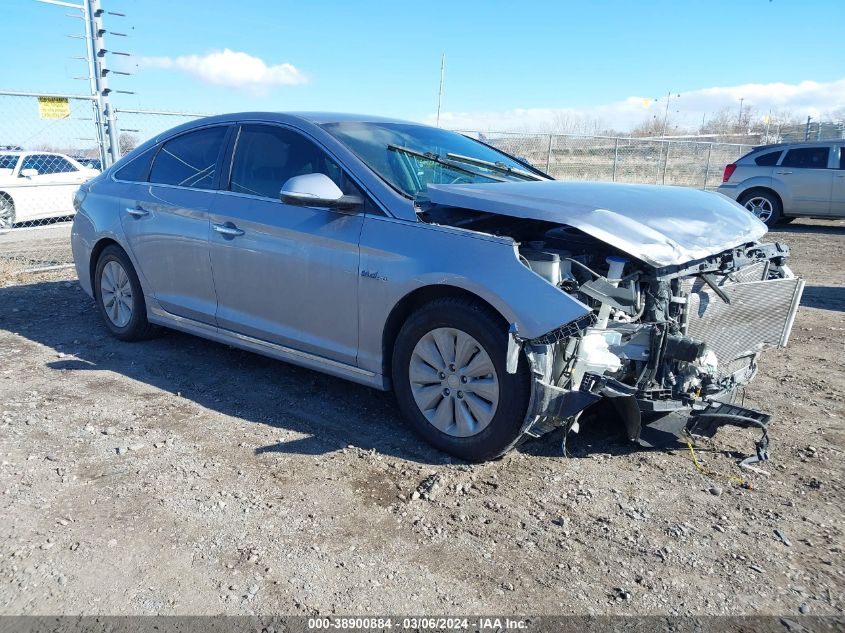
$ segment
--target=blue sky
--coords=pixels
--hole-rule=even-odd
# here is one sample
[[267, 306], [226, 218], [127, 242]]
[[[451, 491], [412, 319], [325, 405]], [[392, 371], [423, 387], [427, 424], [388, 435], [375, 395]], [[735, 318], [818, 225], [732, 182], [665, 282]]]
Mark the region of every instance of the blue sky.
[[[356, 111], [430, 121], [436, 109], [440, 54], [446, 52], [447, 64], [443, 102], [444, 120], [456, 127], [506, 127], [524, 129], [554, 125], [553, 121], [598, 119], [607, 126], [626, 127], [656, 111], [656, 106], [645, 108], [644, 99], [664, 98], [668, 89], [682, 96], [671, 103], [673, 115], [682, 120], [699, 120], [710, 111], [739, 105], [738, 97], [762, 111], [772, 109], [798, 116], [823, 113], [845, 105], [845, 66], [841, 61], [845, 1], [797, 0], [538, 2], [459, 1], [395, 2], [326, 2], [175, 0], [102, 0], [105, 9], [127, 13], [127, 18], [107, 17], [109, 30], [130, 33], [130, 38], [107, 37], [108, 48], [133, 52], [132, 77], [114, 77], [113, 87], [138, 93], [114, 98], [123, 106], [209, 112], [259, 109]], [[81, 30], [81, 22], [64, 16], [69, 10], [28, 0], [4, 0], [4, 51], [21, 51], [3, 66], [0, 88], [60, 92], [86, 92], [88, 83], [70, 78], [86, 74], [84, 63], [67, 58], [82, 53], [82, 42], [65, 37]], [[254, 64], [250, 81], [237, 78], [244, 61]], [[112, 64], [126, 69], [126, 62], [116, 57]]]

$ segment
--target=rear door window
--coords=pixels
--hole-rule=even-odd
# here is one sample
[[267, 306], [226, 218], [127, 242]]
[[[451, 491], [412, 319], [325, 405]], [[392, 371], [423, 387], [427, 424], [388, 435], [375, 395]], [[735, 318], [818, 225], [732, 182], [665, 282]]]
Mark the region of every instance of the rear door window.
[[201, 189], [212, 189], [219, 157], [228, 126], [217, 126], [183, 134], [164, 143], [156, 156], [151, 169], [149, 179], [150, 183], [173, 185]]
[[754, 158], [756, 165], [761, 166], [775, 166], [778, 160], [782, 153], [782, 150], [776, 150], [778, 151], [766, 152], [761, 154]]
[[845, 170], [845, 146], [839, 148], [840, 155], [839, 158], [839, 169], [841, 170]]
[[823, 169], [828, 167], [829, 147], [802, 147], [788, 150], [782, 162], [781, 166], [786, 167], [813, 169]]
[[0, 155], [0, 169], [14, 169], [19, 159], [18, 155]]

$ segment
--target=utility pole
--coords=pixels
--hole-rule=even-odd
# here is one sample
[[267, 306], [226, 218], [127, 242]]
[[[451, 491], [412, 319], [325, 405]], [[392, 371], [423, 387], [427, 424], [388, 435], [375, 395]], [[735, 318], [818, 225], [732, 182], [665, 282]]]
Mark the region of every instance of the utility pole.
[[95, 89], [102, 120], [106, 127], [109, 149], [106, 163], [111, 164], [120, 158], [119, 141], [114, 112], [111, 106], [109, 96], [112, 91], [109, 87], [108, 74], [110, 70], [107, 66], [104, 36], [106, 32], [103, 26], [102, 18], [104, 11], [101, 6], [100, 0], [84, 0], [85, 10], [90, 21], [90, 28], [92, 36], [92, 49], [95, 68]]
[[738, 129], [741, 133], [742, 129], [742, 111], [743, 107], [744, 97], [742, 97], [738, 99], [740, 103], [739, 110], [738, 125]]
[[[668, 115], [671, 95], [671, 91], [667, 92], [667, 93], [663, 124], [662, 127], [662, 138], [665, 138], [666, 134], [666, 130], [668, 121]], [[680, 98], [680, 94], [676, 94], [676, 98]]]
[[[86, 63], [88, 71], [87, 79], [89, 83], [90, 94], [95, 97], [97, 93], [95, 74], [96, 74], [93, 52], [91, 24], [87, 2], [76, 4], [59, 0], [36, 0], [41, 3], [73, 9], [80, 11], [81, 15], [77, 16], [66, 14], [70, 17], [78, 17], [82, 19], [84, 26], [84, 36], [72, 35], [67, 36], [74, 39], [84, 39], [86, 54], [84, 58], [73, 58], [77, 59], [83, 59]], [[102, 164], [106, 165], [106, 151], [101, 118], [101, 107], [97, 100], [92, 100], [92, 111], [96, 132], [96, 139], [99, 157]], [[85, 79], [80, 76], [73, 79]]]
[[443, 52], [441, 60], [440, 79], [439, 86], [438, 99], [436, 121], [436, 126], [439, 127], [440, 125], [440, 117], [442, 101], [443, 87], [444, 83], [445, 65], [445, 53]]
[[809, 142], [810, 130], [810, 124], [812, 117], [808, 115], [805, 130], [805, 136], [804, 140]]
[[[91, 95], [95, 98], [94, 117], [101, 160], [105, 166], [110, 165], [120, 157], [119, 140], [114, 111], [111, 106], [109, 96], [112, 91], [109, 87], [108, 73], [127, 75], [131, 73], [112, 71], [107, 65], [104, 36], [106, 31], [103, 25], [103, 16], [106, 12], [101, 6], [100, 0], [82, 0], [81, 5], [63, 0], [36, 0], [39, 2], [79, 10], [84, 24], [84, 38], [73, 36], [77, 39], [84, 39], [86, 47], [86, 58]], [[128, 56], [125, 52], [112, 51], [113, 54]], [[125, 17], [124, 14], [109, 12], [113, 16]], [[115, 36], [127, 36], [123, 33], [109, 32]], [[134, 94], [126, 91], [114, 91], [129, 94]]]
[[767, 115], [765, 120], [766, 124], [765, 133], [765, 143], [768, 144], [769, 142], [769, 129], [772, 113], [771, 109], [770, 108], [768, 115]]

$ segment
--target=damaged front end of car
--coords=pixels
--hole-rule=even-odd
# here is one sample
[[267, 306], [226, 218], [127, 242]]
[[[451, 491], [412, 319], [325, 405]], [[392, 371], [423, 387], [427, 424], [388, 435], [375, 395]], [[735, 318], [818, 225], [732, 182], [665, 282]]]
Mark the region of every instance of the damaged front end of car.
[[[658, 269], [611, 254], [601, 267], [583, 254], [577, 260], [570, 251], [547, 247], [522, 249], [526, 264], [548, 271], [547, 261], [566, 262], [559, 273], [553, 272], [548, 280], [577, 295], [580, 300], [594, 309], [591, 314], [541, 337], [523, 341], [512, 328], [512, 346], [523, 349], [534, 371], [536, 392], [526, 433], [538, 436], [558, 426], [577, 431], [580, 413], [602, 398], [609, 398], [622, 420], [629, 440], [648, 446], [662, 445], [681, 432], [710, 437], [724, 424], [761, 428], [765, 432], [770, 416], [733, 404], [738, 389], [749, 383], [756, 373], [758, 356], [765, 348], [786, 346], [803, 289], [803, 280], [794, 276], [785, 263], [789, 250], [779, 243], [745, 245], [691, 264]], [[756, 459], [766, 459], [766, 440], [759, 444]]]
[[[711, 224], [725, 229], [709, 243], [670, 216], [637, 231], [634, 212], [570, 205], [568, 214], [544, 213], [536, 197], [528, 199], [539, 211], [501, 204], [494, 215], [465, 207], [476, 204], [468, 198], [450, 200], [464, 204], [431, 210], [431, 220], [512, 237], [519, 260], [549, 283], [590, 309], [587, 313], [543, 335], [530, 338], [521, 336], [517, 323], [511, 324], [507, 369], [515, 372], [520, 353], [526, 355], [534, 377], [534, 388], [524, 432], [537, 437], [557, 427], [576, 432], [583, 412], [606, 398], [620, 415], [628, 439], [646, 446], [668, 446], [687, 434], [710, 437], [724, 424], [763, 430], [756, 452], [747, 462], [767, 460], [769, 415], [734, 404], [738, 390], [751, 381], [757, 371], [759, 354], [765, 349], [786, 346], [805, 283], [787, 267], [789, 248], [783, 244], [758, 242], [766, 228], [740, 215], [735, 219], [727, 202], [706, 193], [665, 192], [666, 188], [654, 188], [645, 192], [658, 203], [682, 200], [700, 216], [702, 205], [718, 209]], [[564, 183], [537, 183], [547, 189]], [[634, 198], [645, 190], [628, 188]], [[543, 192], [536, 184], [531, 191]]]

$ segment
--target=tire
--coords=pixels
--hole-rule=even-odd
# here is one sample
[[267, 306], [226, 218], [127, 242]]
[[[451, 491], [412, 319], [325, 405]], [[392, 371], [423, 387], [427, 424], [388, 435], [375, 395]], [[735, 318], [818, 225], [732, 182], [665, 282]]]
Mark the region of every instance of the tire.
[[0, 230], [10, 229], [13, 228], [16, 220], [16, 213], [13, 199], [7, 193], [0, 192]]
[[115, 337], [124, 341], [137, 341], [149, 338], [154, 334], [154, 327], [148, 322], [145, 302], [141, 286], [133, 266], [125, 252], [115, 244], [104, 248], [98, 259], [94, 275], [95, 299], [99, 310], [109, 332]]
[[[476, 462], [489, 460], [501, 456], [520, 442], [530, 397], [530, 373], [526, 357], [521, 356], [516, 374], [507, 374], [505, 367], [508, 337], [505, 323], [487, 307], [464, 298], [443, 298], [427, 304], [411, 315], [401, 328], [394, 347], [392, 359], [392, 381], [400, 410], [418, 434], [435, 448], [466, 461]], [[446, 362], [440, 349], [445, 349]]]
[[738, 201], [741, 204], [749, 211], [770, 227], [775, 226], [782, 218], [782, 205], [778, 196], [771, 192], [766, 190], [757, 189], [748, 191], [741, 196]]

